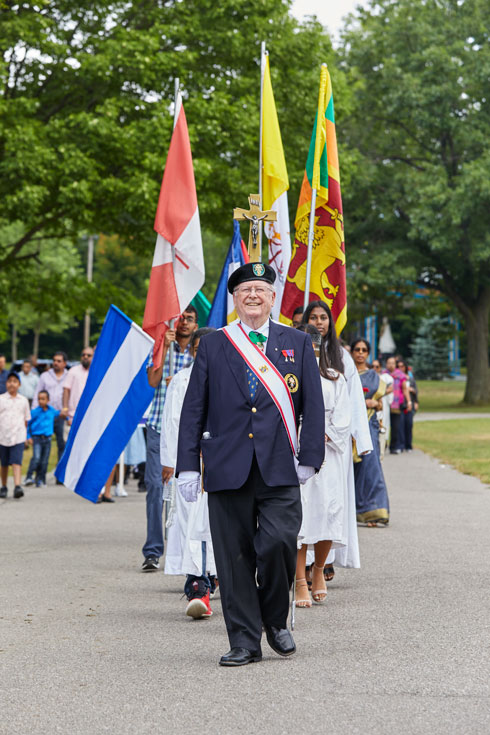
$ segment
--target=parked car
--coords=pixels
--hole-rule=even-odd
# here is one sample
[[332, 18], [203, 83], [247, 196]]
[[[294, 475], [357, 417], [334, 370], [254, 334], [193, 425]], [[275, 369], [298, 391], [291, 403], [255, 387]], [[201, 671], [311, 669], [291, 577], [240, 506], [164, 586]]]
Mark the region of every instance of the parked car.
[[[52, 364], [52, 358], [48, 359], [38, 358], [36, 367], [40, 375], [41, 374], [50, 368]], [[23, 358], [15, 361], [12, 365], [11, 369], [18, 373], [21, 371], [22, 365], [25, 359], [30, 359], [28, 358]], [[67, 369], [79, 364], [79, 361], [67, 361]]]

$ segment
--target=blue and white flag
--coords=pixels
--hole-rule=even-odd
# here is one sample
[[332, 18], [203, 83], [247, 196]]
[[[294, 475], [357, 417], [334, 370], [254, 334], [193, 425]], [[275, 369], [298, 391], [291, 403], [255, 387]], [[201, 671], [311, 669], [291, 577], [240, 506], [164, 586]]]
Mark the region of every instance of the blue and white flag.
[[76, 493], [95, 503], [111, 471], [128, 442], [144, 412], [153, 398], [154, 390], [148, 383], [146, 368], [149, 354], [155, 341], [112, 304], [106, 317], [90, 368], [86, 385], [77, 407], [63, 455], [55, 471], [55, 477]]

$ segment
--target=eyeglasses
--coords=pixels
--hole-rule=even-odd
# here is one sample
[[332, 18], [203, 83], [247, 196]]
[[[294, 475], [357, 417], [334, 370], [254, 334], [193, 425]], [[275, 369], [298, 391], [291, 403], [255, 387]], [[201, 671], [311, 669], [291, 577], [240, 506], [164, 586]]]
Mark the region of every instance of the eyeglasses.
[[368, 353], [368, 349], [364, 347], [355, 347], [353, 351], [356, 352], [364, 352]]
[[262, 287], [255, 287], [251, 286], [253, 287], [249, 287], [239, 288], [235, 289], [235, 293], [239, 293], [245, 296], [249, 296], [253, 292], [260, 297], [264, 296], [267, 291], [273, 292], [273, 289]]
[[187, 322], [191, 323], [196, 321], [194, 317], [193, 316], [189, 316], [181, 315], [178, 320], [179, 321]]

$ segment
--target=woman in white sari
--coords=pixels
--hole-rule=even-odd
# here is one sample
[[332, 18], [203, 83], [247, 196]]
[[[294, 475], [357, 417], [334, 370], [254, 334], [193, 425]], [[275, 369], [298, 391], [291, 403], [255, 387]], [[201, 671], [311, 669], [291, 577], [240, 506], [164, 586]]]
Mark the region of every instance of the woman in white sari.
[[[332, 315], [328, 305], [321, 300], [309, 304], [303, 315], [303, 323], [313, 325], [318, 329], [322, 337], [322, 346], [326, 353], [328, 359], [345, 377], [349, 396], [351, 417], [351, 439], [355, 440], [359, 455], [373, 450], [365, 406], [364, 396], [358, 372], [351, 356], [345, 348], [341, 348], [336, 337]], [[356, 515], [356, 507], [352, 447], [350, 441], [343, 455], [344, 469], [347, 480], [345, 501], [344, 526], [346, 545], [336, 550], [332, 549], [327, 557], [324, 573], [326, 582], [333, 580], [335, 572], [333, 564], [343, 567], [360, 568], [360, 559]], [[312, 564], [313, 553], [308, 551], [307, 560], [308, 565]], [[307, 580], [310, 574], [307, 569]], [[340, 363], [338, 353], [340, 348]]]
[[[327, 591], [324, 576], [325, 561], [331, 549], [344, 548], [347, 542], [346, 533], [346, 511], [345, 500], [347, 493], [347, 481], [343, 456], [348, 449], [350, 440], [350, 405], [346, 382], [341, 372], [330, 365], [326, 352], [322, 349], [319, 362], [325, 411], [325, 458], [320, 471], [301, 487], [303, 518], [298, 538], [298, 551], [296, 575], [296, 606], [306, 608], [312, 605], [305, 574], [307, 549], [314, 549], [314, 562], [312, 570], [312, 599], [319, 604], [325, 600]], [[313, 341], [316, 335], [320, 337], [318, 330], [310, 325], [303, 325], [303, 330], [311, 334]], [[340, 360], [340, 345], [338, 353]]]

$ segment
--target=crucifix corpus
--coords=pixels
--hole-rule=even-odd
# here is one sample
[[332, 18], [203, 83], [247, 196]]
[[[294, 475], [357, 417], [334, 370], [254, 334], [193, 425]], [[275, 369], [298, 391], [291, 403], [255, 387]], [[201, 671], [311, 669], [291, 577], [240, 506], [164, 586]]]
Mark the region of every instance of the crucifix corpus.
[[251, 262], [259, 262], [261, 258], [259, 223], [263, 221], [268, 222], [275, 222], [277, 219], [277, 214], [274, 210], [261, 211], [261, 196], [258, 194], [249, 196], [249, 203], [250, 209], [235, 208], [233, 212], [233, 218], [238, 221], [246, 220], [250, 222], [250, 226], [248, 246], [248, 251]]

